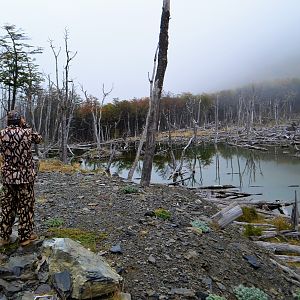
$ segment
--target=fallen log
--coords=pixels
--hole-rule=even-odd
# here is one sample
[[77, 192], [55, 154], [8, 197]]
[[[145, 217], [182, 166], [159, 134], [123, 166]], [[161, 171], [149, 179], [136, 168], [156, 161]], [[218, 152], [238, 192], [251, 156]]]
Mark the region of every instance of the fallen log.
[[296, 256], [282, 255], [275, 255], [275, 259], [276, 257], [277, 259], [282, 260], [286, 262], [300, 262], [300, 256]]
[[234, 224], [241, 225], [251, 225], [261, 227], [267, 227], [276, 229], [274, 228], [277, 228], [273, 225], [268, 223], [250, 223], [246, 222], [234, 221]]
[[256, 210], [258, 213], [266, 215], [272, 217], [277, 217], [279, 216], [285, 218], [290, 219], [290, 216], [288, 216], [284, 214], [277, 213], [272, 211], [267, 211], [262, 209], [258, 209], [258, 207]]
[[300, 246], [288, 244], [286, 243], [273, 243], [261, 241], [257, 241], [254, 243], [272, 252], [277, 253], [287, 252], [288, 253], [295, 253], [300, 254]]
[[212, 221], [216, 223], [222, 228], [224, 228], [235, 220], [243, 214], [243, 212], [240, 206], [235, 202], [233, 202], [233, 203], [226, 207], [222, 210], [216, 214], [211, 217]]
[[286, 266], [279, 264], [279, 263], [272, 259], [269, 260], [273, 263], [273, 264], [277, 266], [284, 271], [290, 275], [291, 277], [299, 282], [300, 282], [300, 275], [295, 272]]

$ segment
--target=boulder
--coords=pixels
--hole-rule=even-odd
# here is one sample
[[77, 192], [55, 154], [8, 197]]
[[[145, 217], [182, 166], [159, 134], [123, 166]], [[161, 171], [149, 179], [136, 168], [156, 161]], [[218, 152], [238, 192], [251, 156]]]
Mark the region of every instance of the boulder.
[[111, 294], [120, 290], [120, 285], [122, 281], [122, 277], [117, 274], [108, 264], [103, 258], [93, 253], [85, 248], [79, 243], [67, 238], [53, 238], [55, 239], [45, 240], [43, 244], [43, 255], [46, 259], [49, 266], [49, 273], [53, 278], [54, 274], [66, 271], [69, 272], [72, 279], [72, 298], [77, 299], [89, 299]]

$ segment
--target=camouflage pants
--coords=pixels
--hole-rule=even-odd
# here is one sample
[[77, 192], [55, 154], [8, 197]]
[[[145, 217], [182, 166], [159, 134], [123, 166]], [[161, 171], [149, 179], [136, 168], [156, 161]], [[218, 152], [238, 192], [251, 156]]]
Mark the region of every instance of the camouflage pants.
[[18, 235], [21, 242], [28, 239], [33, 231], [34, 227], [34, 185], [32, 181], [32, 183], [20, 184], [4, 184], [3, 187], [4, 194], [1, 200], [1, 207], [2, 209], [0, 225], [0, 238], [3, 239], [8, 240], [12, 232], [12, 229], [15, 219], [17, 213], [19, 217]]

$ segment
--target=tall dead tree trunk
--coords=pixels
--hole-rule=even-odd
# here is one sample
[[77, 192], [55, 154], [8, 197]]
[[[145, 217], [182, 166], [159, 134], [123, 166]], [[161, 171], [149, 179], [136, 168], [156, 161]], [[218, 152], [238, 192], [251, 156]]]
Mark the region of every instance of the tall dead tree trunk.
[[168, 33], [170, 14], [170, 0], [164, 0], [163, 3], [161, 19], [158, 54], [158, 62], [154, 84], [150, 96], [151, 105], [149, 105], [149, 116], [145, 147], [145, 153], [143, 162], [143, 166], [141, 180], [141, 186], [149, 186], [151, 178], [153, 159], [155, 151], [156, 142], [157, 124], [158, 126], [159, 108], [160, 100], [162, 91], [165, 73], [167, 66], [168, 37]]

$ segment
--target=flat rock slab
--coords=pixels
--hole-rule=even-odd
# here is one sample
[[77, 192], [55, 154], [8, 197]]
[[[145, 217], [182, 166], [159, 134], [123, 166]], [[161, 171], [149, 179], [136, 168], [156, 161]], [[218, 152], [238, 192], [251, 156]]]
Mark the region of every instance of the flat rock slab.
[[66, 271], [70, 273], [73, 285], [72, 290], [72, 298], [77, 299], [90, 299], [92, 294], [93, 297], [98, 297], [113, 293], [119, 290], [120, 284], [122, 281], [122, 277], [117, 274], [102, 257], [98, 256], [85, 248], [80, 244], [68, 238], [54, 238], [56, 239], [46, 240], [43, 244], [43, 256], [46, 257], [49, 267], [50, 276], [54, 276], [54, 274]]

